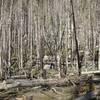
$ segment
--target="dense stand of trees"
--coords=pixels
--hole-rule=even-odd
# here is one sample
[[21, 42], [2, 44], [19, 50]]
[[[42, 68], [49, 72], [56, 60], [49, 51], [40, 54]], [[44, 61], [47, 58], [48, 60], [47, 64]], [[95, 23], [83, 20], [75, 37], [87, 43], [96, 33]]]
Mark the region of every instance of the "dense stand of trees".
[[100, 4], [99, 0], [0, 0], [0, 77], [5, 76], [5, 78], [7, 78], [6, 76], [10, 76], [12, 72], [19, 75], [26, 72], [25, 71], [26, 69], [30, 72], [33, 66], [37, 66], [37, 70], [43, 70], [44, 65], [44, 61], [43, 60], [46, 55], [54, 59], [55, 64], [54, 62], [55, 67], [54, 68], [60, 72], [64, 73], [68, 73], [72, 71], [79, 69], [79, 74], [81, 74], [81, 70], [95, 70], [99, 68], [100, 70], [100, 21], [99, 14]]

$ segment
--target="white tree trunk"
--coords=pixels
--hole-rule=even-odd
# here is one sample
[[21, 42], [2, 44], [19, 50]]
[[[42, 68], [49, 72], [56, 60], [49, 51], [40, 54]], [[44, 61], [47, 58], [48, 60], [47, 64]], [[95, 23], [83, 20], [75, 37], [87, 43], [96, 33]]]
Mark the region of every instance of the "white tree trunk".
[[[11, 0], [11, 5], [10, 5], [10, 16], [9, 16], [9, 35], [8, 35], [8, 41], [9, 43], [8, 43], [8, 69], [11, 67], [11, 17], [12, 17], [12, 6], [13, 6], [13, 0]], [[10, 71], [8, 70], [8, 71]], [[10, 73], [8, 72], [8, 73]]]
[[33, 9], [32, 5], [33, 7], [32, 3], [33, 4], [32, 0], [30, 0], [29, 14], [29, 18], [28, 16], [29, 20], [29, 21], [28, 25], [29, 23], [28, 31], [28, 41], [29, 45], [28, 43], [30, 49], [29, 52], [29, 61], [30, 61], [28, 65], [29, 65], [30, 68], [32, 65], [32, 50], [33, 46], [32, 41], [33, 37], [32, 33], [33, 35], [32, 28], [32, 23], [33, 19], [32, 21], [33, 12], [32, 14], [33, 10], [31, 9]]
[[[2, 76], [2, 35], [1, 33], [0, 40], [0, 79]], [[0, 29], [2, 29], [3, 17], [3, 0], [2, 0], [1, 11], [1, 24], [0, 22], [1, 26], [0, 24]]]
[[2, 76], [2, 47], [1, 40], [1, 36], [0, 38], [0, 79]]
[[20, 58], [21, 62], [21, 69], [23, 69], [23, 39], [22, 41], [23, 37], [23, 18], [24, 20], [23, 16], [22, 5], [23, 0], [20, 0], [20, 5], [21, 13], [20, 11], [21, 15], [21, 28], [20, 26], [21, 30], [21, 34], [20, 32], [21, 36], [21, 52], [20, 50], [21, 54], [21, 60]]

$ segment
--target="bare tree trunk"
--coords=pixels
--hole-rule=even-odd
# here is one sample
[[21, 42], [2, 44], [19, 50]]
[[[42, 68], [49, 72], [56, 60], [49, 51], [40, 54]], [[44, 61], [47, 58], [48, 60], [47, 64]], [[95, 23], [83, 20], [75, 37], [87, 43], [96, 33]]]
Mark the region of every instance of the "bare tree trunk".
[[1, 40], [1, 36], [0, 39], [0, 80], [2, 77], [2, 69], [3, 71], [2, 66], [2, 47]]
[[99, 15], [100, 9], [100, 1], [98, 0], [96, 0], [96, 17], [97, 21], [96, 19], [97, 23], [97, 27], [96, 25], [97, 28], [98, 34], [98, 70], [100, 70], [100, 13]]
[[[2, 77], [3, 70], [2, 65], [2, 32], [1, 30], [0, 41], [0, 80]], [[3, 0], [2, 0], [1, 11], [1, 17], [0, 30], [2, 29], [3, 19]]]
[[99, 58], [98, 64], [98, 68], [100, 71], [100, 33], [99, 35], [99, 56], [98, 60]]
[[[40, 66], [39, 61], [40, 61], [40, 46], [41, 44], [40, 44], [41, 39], [40, 38], [41, 38], [41, 35], [40, 35], [40, 27], [39, 27], [40, 21], [39, 21], [39, 7], [37, 8], [37, 13], [36, 14], [38, 15], [36, 16], [36, 53], [37, 53], [37, 63], [38, 63], [38, 70]], [[39, 6], [39, 5], [38, 5]]]
[[24, 18], [23, 14], [22, 5], [23, 0], [18, 0], [18, 10], [17, 8], [18, 12], [18, 21], [21, 22], [17, 25], [19, 25], [18, 28], [18, 65], [19, 69], [18, 67], [19, 71], [19, 73], [20, 75], [23, 69], [23, 39], [22, 41], [23, 37], [23, 22]]
[[32, 0], [30, 0], [29, 6], [30, 4], [29, 11], [29, 17], [28, 15], [29, 20], [28, 18], [29, 21], [28, 26], [29, 24], [28, 29], [28, 41], [29, 55], [29, 61], [28, 64], [29, 62], [28, 67], [29, 68], [33, 67], [32, 66], [32, 52], [33, 46], [32, 41], [33, 37], [32, 33], [33, 35], [32, 28], [32, 24], [33, 20], [32, 19], [33, 15], [32, 11], [33, 13], [33, 9], [32, 5], [33, 7], [32, 3], [33, 4]]
[[23, 11], [22, 7], [23, 3], [23, 0], [20, 1], [20, 5], [21, 13], [20, 11], [21, 15], [21, 25], [20, 30], [21, 34], [20, 32], [21, 36], [21, 52], [20, 50], [21, 56], [21, 60], [20, 58], [21, 62], [21, 69], [23, 69], [23, 31], [24, 33], [23, 28], [23, 18], [24, 20], [23, 15]]
[[5, 46], [6, 42], [6, 36], [5, 29], [6, 28], [5, 25], [6, 27], [5, 23], [6, 15], [5, 17], [6, 13], [4, 10], [5, 6], [4, 0], [2, 0], [1, 14], [1, 19], [2, 29], [1, 27], [2, 35], [1, 33], [2, 39], [2, 61], [3, 71], [2, 69], [3, 73], [2, 74], [5, 79], [6, 73], [6, 66], [7, 68], [6, 63], [6, 44]]
[[9, 36], [8, 41], [9, 41], [8, 50], [8, 76], [10, 73], [11, 61], [11, 23], [12, 19], [11, 21], [12, 17], [12, 12], [13, 0], [11, 0], [10, 12], [9, 21], [9, 33], [8, 38]]
[[70, 0], [72, 12], [73, 19], [72, 17], [73, 21], [73, 28], [75, 40], [76, 50], [77, 58], [78, 62], [78, 66], [79, 76], [81, 75], [81, 65], [79, 52], [78, 42], [76, 34], [77, 34], [76, 31], [76, 27], [75, 18], [73, 5], [73, 0]]

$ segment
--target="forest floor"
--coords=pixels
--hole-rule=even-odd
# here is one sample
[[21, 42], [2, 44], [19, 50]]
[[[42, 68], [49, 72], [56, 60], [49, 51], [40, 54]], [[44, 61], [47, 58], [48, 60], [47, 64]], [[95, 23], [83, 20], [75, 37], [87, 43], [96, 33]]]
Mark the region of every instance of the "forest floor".
[[[0, 100], [75, 100], [75, 94], [76, 96], [75, 91], [75, 87], [72, 85], [68, 85], [70, 86], [51, 86], [50, 88], [48, 87], [39, 86], [27, 87], [14, 88], [7, 90], [2, 90], [0, 93]], [[84, 84], [82, 81], [81, 85], [82, 84], [80, 87], [80, 95], [79, 93], [80, 97], [84, 98], [82, 97], [86, 96], [89, 86], [88, 84], [84, 82]], [[98, 92], [98, 93], [100, 92], [100, 82], [99, 83], [99, 84], [93, 84], [92, 93], [94, 93], [94, 94]], [[77, 76], [73, 77], [74, 76], [70, 77], [69, 78], [73, 80], [77, 79]], [[76, 99], [76, 100], [80, 100], [82, 99]], [[100, 80], [98, 78], [99, 82]], [[78, 89], [77, 86], [76, 89]], [[99, 98], [100, 94], [98, 96]], [[82, 100], [85, 100], [83, 98]], [[99, 100], [100, 100], [100, 99], [96, 99]]]
[[32, 100], [72, 100], [72, 87], [54, 87], [51, 89], [47, 89], [43, 88], [45, 89], [41, 88], [43, 89], [39, 88], [40, 89], [36, 88], [32, 87], [34, 88], [28, 88], [24, 89], [26, 88], [16, 91], [18, 92], [14, 92], [14, 90], [10, 91], [7, 92], [3, 94], [3, 91], [0, 99], [1, 100], [28, 100], [28, 98], [32, 98]]
[[[53, 87], [50, 89], [38, 87], [34, 87], [22, 88], [17, 89], [19, 90], [13, 89], [5, 92], [4, 90], [1, 94], [0, 92], [0, 100], [89, 100], [87, 99], [78, 99], [80, 98], [84, 98], [85, 95], [86, 97], [86, 91], [83, 93], [81, 90], [80, 97], [77, 99], [75, 99], [75, 95], [73, 91], [74, 91], [74, 90], [73, 86], [68, 86], [70, 87]], [[98, 98], [97, 100], [99, 100]]]

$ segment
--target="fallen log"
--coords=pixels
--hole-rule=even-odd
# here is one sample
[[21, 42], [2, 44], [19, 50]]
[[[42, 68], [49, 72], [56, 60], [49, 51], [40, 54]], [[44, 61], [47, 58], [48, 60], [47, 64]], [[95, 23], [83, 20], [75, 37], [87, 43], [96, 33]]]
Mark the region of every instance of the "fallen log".
[[27, 79], [27, 76], [25, 75], [15, 75], [10, 77], [12, 78], [10, 79]]
[[16, 100], [33, 100], [33, 96], [29, 96], [31, 95], [27, 96], [23, 95], [22, 97], [17, 97]]
[[65, 79], [36, 79], [32, 80], [26, 79], [18, 79], [16, 80], [11, 80], [11, 83], [9, 80], [9, 83], [7, 79], [7, 81], [2, 81], [4, 82], [0, 83], [0, 90], [4, 90], [3, 89], [5, 90], [13, 88], [22, 87], [27, 87], [40, 86], [65, 86], [69, 84], [69, 80]]
[[86, 79], [88, 78], [84, 79], [84, 77], [82, 80], [82, 78], [74, 80], [71, 80], [67, 78], [63, 78], [61, 79], [32, 79], [34, 80], [26, 79], [11, 79], [4, 81], [1, 83], [0, 84], [0, 90], [5, 90], [13, 88], [22, 87], [30, 87], [43, 86], [43, 87], [46, 86], [50, 86], [48, 87], [55, 86], [66, 86], [73, 85], [74, 86], [78, 83], [83, 84], [83, 82], [90, 83], [91, 83], [91, 82], [96, 84], [100, 84], [100, 80], [95, 80], [97, 79], [91, 80]]
[[99, 74], [100, 76], [100, 71], [98, 70], [96, 71], [92, 71], [82, 72], [82, 75], [93, 74]]

